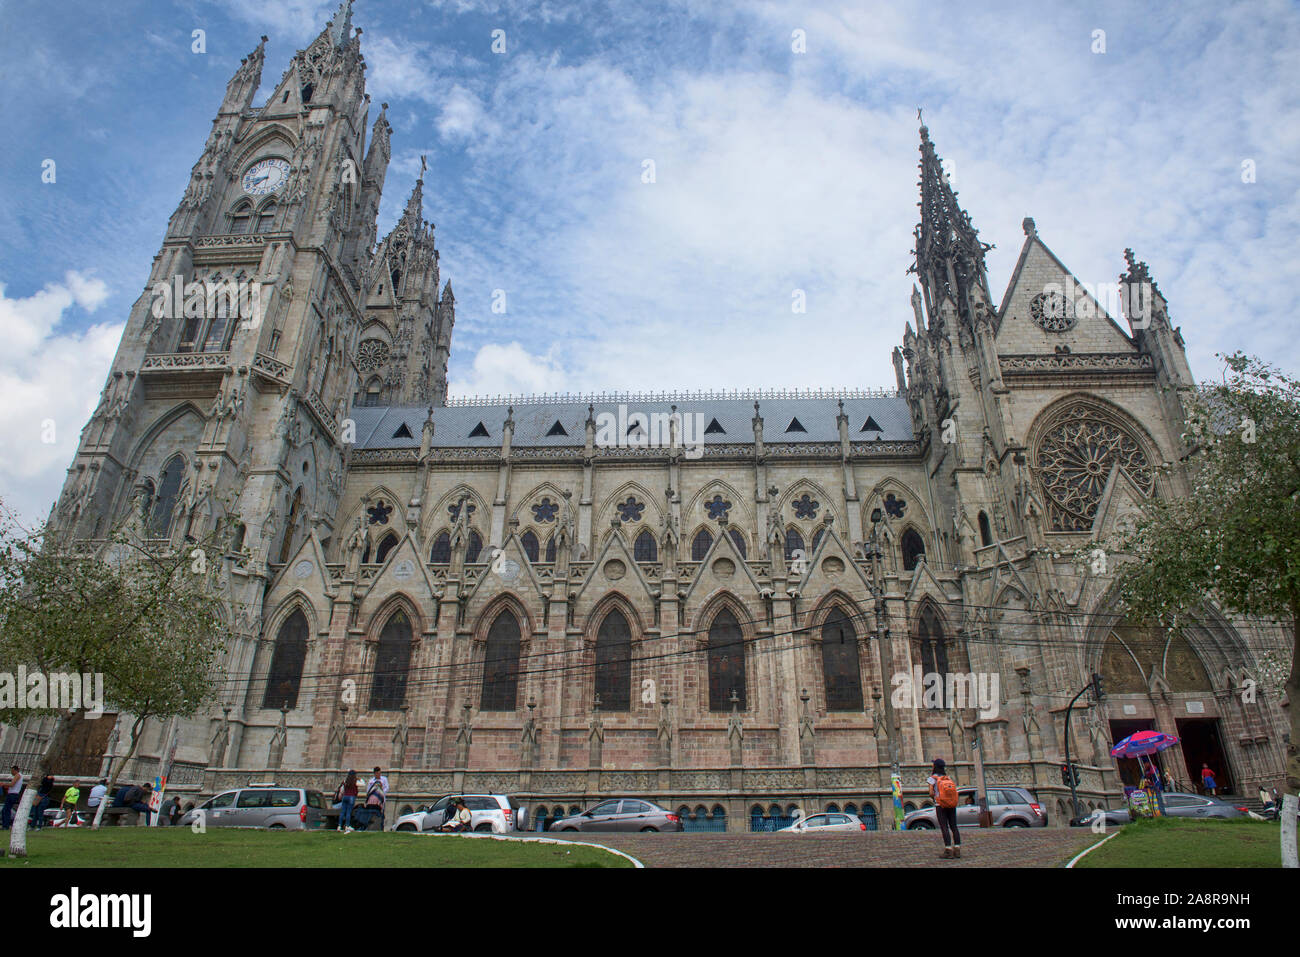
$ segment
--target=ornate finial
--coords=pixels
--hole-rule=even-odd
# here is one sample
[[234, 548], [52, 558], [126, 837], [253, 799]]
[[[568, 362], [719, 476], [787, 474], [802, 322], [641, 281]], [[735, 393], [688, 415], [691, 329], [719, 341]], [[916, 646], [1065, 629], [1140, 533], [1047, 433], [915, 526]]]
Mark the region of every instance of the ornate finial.
[[421, 182], [425, 173], [427, 169], [427, 158], [424, 154], [421, 157], [421, 170], [419, 178]]
[[1036, 225], [1034, 219], [1029, 217], [1025, 217], [1022, 222], [1022, 227], [1026, 236], [1036, 236]]

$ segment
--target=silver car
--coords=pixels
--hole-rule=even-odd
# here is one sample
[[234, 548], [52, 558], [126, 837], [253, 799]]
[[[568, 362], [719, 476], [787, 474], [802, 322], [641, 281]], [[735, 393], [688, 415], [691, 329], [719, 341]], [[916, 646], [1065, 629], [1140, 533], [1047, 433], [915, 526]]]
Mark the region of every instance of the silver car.
[[321, 828], [325, 826], [328, 805], [321, 792], [300, 788], [284, 788], [272, 786], [253, 786], [220, 793], [198, 807], [184, 814], [180, 820], [181, 827], [192, 824], [201, 816], [206, 827], [253, 827], [300, 830]]
[[828, 812], [801, 818], [789, 826], [781, 829], [776, 833], [861, 833], [867, 830], [866, 824], [854, 814]]
[[[987, 799], [994, 826], [1007, 827], [1047, 827], [1049, 817], [1031, 790], [1017, 786], [987, 787]], [[958, 788], [957, 823], [959, 827], [979, 827], [979, 809], [975, 787]], [[937, 810], [932, 806], [911, 812], [904, 817], [904, 829], [913, 830], [937, 828]]]
[[1226, 819], [1248, 816], [1248, 808], [1233, 804], [1216, 797], [1177, 792], [1164, 793], [1165, 815], [1175, 817], [1192, 817]]
[[550, 827], [550, 831], [615, 831], [630, 832], [683, 831], [683, 826], [679, 815], [650, 802], [638, 799], [610, 799], [602, 802], [577, 815], [556, 820]]

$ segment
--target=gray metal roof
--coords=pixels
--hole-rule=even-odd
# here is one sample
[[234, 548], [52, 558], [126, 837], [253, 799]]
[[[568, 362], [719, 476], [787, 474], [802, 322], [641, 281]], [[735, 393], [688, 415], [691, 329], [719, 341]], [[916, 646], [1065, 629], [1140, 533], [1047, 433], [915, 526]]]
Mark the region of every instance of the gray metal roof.
[[[694, 417], [681, 431], [693, 444], [702, 438], [706, 445], [753, 443], [753, 400], [716, 398], [693, 400], [688, 398], [675, 401], [581, 401], [514, 404], [514, 447], [584, 447], [588, 405], [593, 405], [598, 429], [605, 421], [616, 422], [615, 431], [624, 434], [634, 413], [669, 415], [674, 404], [679, 415]], [[779, 398], [760, 401], [765, 443], [812, 443], [838, 441], [838, 398], [834, 397]], [[434, 434], [432, 447], [453, 448], [500, 447], [509, 403], [486, 402], [481, 405], [461, 404], [433, 409]], [[416, 407], [356, 407], [350, 413], [357, 426], [355, 448], [368, 449], [419, 447], [427, 409]], [[891, 440], [906, 441], [914, 439], [908, 405], [902, 397], [843, 398], [851, 441]], [[723, 431], [703, 434], [715, 420]], [[550, 435], [557, 421], [567, 434]], [[487, 436], [469, 435], [482, 423]], [[806, 431], [787, 431], [795, 419]], [[871, 420], [881, 431], [862, 429]], [[411, 436], [397, 436], [403, 423]], [[607, 413], [613, 418], [602, 421], [601, 413]], [[620, 405], [625, 412], [619, 421]]]

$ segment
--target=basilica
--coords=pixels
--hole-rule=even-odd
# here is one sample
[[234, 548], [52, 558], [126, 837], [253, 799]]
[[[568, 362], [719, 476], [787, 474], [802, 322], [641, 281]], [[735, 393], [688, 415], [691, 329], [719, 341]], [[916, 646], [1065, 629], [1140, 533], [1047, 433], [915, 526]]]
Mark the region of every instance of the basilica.
[[[1107, 565], [1078, 558], [1151, 497], [1189, 494], [1181, 422], [1194, 381], [1167, 303], [1143, 261], [1116, 255], [1121, 286], [1146, 290], [1118, 312], [1083, 291], [1027, 217], [1017, 265], [999, 299], [988, 283], [984, 243], [950, 186], [927, 127], [919, 128], [920, 210], [910, 307], [902, 306], [891, 387], [843, 391], [647, 392], [482, 399], [448, 396], [447, 370], [456, 310], [417, 179], [396, 227], [378, 237], [376, 219], [391, 153], [389, 119], [366, 95], [361, 37], [347, 2], [258, 106], [266, 37], [234, 73], [128, 322], [97, 408], [84, 430], [52, 520], [91, 540], [125, 522], [146, 540], [174, 544], [229, 526], [221, 573], [231, 624], [220, 696], [191, 718], [150, 723], [127, 775], [168, 774], [167, 789], [189, 801], [256, 780], [333, 790], [342, 771], [383, 766], [391, 781], [390, 816], [452, 791], [509, 793], [531, 808], [534, 827], [607, 796], [637, 796], [682, 813], [690, 830], [767, 830], [799, 810], [848, 810], [883, 828], [892, 820], [891, 770], [901, 775], [903, 801], [920, 806], [931, 759], [943, 756], [960, 781], [1033, 788], [1056, 826], [1071, 816], [1061, 771], [1068, 739], [1085, 808], [1114, 803], [1135, 769], [1109, 755], [1113, 741], [1146, 727], [1178, 734], [1183, 743], [1160, 758], [1181, 783], [1209, 761], [1230, 793], [1282, 778], [1285, 725], [1277, 697], [1241, 695], [1266, 649], [1289, 646], [1277, 624], [1234, 618], [1207, 602], [1179, 634], [1148, 630], [1119, 613]], [[261, 303], [252, 318], [202, 308], [156, 315], [157, 287], [258, 283]], [[108, 713], [77, 730], [89, 776], [125, 748], [129, 716]], [[992, 696], [977, 702], [949, 680], [934, 700], [894, 693], [916, 673], [962, 676]], [[0, 729], [4, 761], [40, 750], [49, 721]], [[1105, 697], [1069, 703], [1098, 672]]]

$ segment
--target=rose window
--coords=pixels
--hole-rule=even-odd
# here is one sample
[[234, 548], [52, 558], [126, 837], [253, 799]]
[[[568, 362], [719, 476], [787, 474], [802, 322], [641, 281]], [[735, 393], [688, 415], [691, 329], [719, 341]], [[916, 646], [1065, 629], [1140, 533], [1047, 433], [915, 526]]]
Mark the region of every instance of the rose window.
[[1051, 531], [1085, 531], [1091, 528], [1105, 487], [1115, 466], [1124, 472], [1144, 494], [1150, 494], [1154, 487], [1153, 471], [1144, 452], [1133, 435], [1117, 424], [1098, 418], [1087, 406], [1079, 405], [1068, 410], [1047, 432], [1039, 444], [1037, 465], [1048, 500]]
[[386, 343], [378, 339], [367, 339], [361, 343], [358, 349], [357, 364], [360, 371], [367, 372], [377, 370], [389, 361], [389, 349]]

